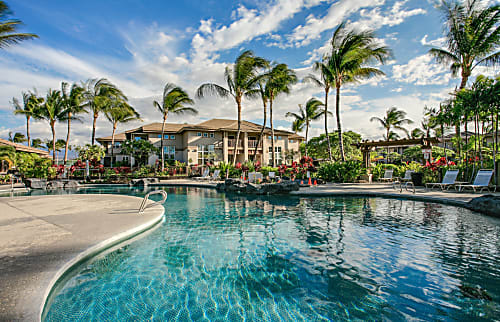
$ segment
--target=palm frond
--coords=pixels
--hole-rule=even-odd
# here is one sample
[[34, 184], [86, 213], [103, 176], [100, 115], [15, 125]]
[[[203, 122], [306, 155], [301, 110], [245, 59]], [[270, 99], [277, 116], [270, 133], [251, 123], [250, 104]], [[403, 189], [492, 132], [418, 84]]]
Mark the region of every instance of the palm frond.
[[231, 95], [230, 91], [223, 87], [219, 85], [212, 83], [205, 83], [200, 86], [197, 90], [196, 97], [198, 98], [202, 98], [206, 96], [207, 95], [213, 95], [218, 96], [222, 98], [226, 98]]

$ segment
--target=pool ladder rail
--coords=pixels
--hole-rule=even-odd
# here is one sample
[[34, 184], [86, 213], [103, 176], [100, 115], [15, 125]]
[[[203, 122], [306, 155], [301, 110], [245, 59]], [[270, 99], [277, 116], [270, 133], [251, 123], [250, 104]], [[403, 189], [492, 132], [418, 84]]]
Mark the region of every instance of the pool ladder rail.
[[[162, 190], [156, 190], [150, 192], [146, 194], [140, 206], [138, 213], [141, 214], [143, 213], [145, 209], [158, 205], [163, 204], [166, 202], [168, 195], [166, 191]], [[149, 204], [147, 204], [150, 195], [154, 195], [155, 194], [161, 194], [162, 196], [162, 200]]]

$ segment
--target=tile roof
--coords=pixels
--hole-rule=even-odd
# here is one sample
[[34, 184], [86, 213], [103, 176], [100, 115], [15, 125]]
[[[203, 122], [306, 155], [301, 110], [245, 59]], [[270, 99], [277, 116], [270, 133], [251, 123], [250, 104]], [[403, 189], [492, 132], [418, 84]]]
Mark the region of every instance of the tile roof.
[[26, 146], [22, 144], [16, 143], [3, 139], [0, 138], [0, 145], [6, 145], [14, 147], [17, 151], [32, 153], [35, 153], [41, 156], [47, 157], [51, 157], [48, 151], [46, 151], [39, 149], [31, 147]]

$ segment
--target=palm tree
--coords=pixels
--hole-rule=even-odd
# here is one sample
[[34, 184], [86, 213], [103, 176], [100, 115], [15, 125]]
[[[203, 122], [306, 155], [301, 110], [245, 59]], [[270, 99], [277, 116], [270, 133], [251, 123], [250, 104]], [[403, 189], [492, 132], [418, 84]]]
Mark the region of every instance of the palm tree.
[[12, 138], [12, 140], [11, 141], [15, 143], [23, 143], [27, 141], [27, 139], [25, 135], [21, 133], [17, 132], [16, 132]]
[[447, 28], [446, 36], [447, 40], [447, 49], [441, 48], [430, 48], [429, 53], [435, 58], [438, 63], [449, 64], [453, 76], [457, 75], [460, 70], [461, 82], [459, 89], [465, 88], [467, 81], [473, 70], [477, 65], [494, 66], [500, 62], [500, 51], [494, 52], [500, 43], [500, 27], [498, 23], [500, 20], [500, 6], [496, 4], [486, 8], [481, 6], [480, 1], [476, 0], [468, 0], [466, 1], [442, 1], [440, 7], [445, 16]]
[[23, 107], [17, 98], [13, 98], [12, 102], [15, 108], [14, 112], [15, 116], [20, 114], [26, 116], [26, 130], [27, 136], [28, 146], [31, 146], [30, 137], [30, 118], [38, 119], [37, 113], [39, 106], [43, 102], [43, 98], [38, 98], [34, 93], [30, 92], [22, 92], [23, 100]]
[[42, 145], [43, 141], [41, 139], [37, 138], [33, 139], [32, 138], [31, 146], [34, 148], [41, 148], [44, 146]]
[[382, 118], [376, 117], [371, 117], [370, 120], [371, 122], [378, 121], [382, 127], [387, 131], [385, 137], [389, 137], [389, 133], [391, 132], [392, 128], [404, 131], [405, 133], [409, 132], [402, 126], [406, 124], [411, 124], [414, 122], [406, 118], [406, 111], [398, 110], [397, 107], [391, 107], [386, 111], [386, 115]]
[[169, 113], [176, 114], [182, 114], [187, 113], [198, 114], [197, 110], [191, 107], [184, 106], [186, 105], [193, 105], [194, 102], [185, 91], [181, 88], [172, 83], [167, 83], [164, 88], [161, 104], [155, 100], [153, 103], [156, 108], [162, 113], [163, 118], [161, 136], [161, 171], [164, 172], [164, 149], [163, 145], [164, 139], [164, 130], [166, 121]]
[[376, 68], [364, 66], [367, 64], [376, 61], [382, 64], [391, 56], [391, 49], [376, 42], [375, 34], [371, 31], [356, 32], [345, 28], [345, 23], [341, 23], [334, 33], [331, 41], [332, 49], [330, 53], [325, 56], [322, 63], [316, 63], [316, 69], [328, 68], [328, 72], [333, 78], [333, 83], [336, 89], [336, 111], [337, 127], [339, 139], [339, 147], [342, 161], [345, 161], [345, 157], [340, 118], [340, 90], [343, 84], [358, 82], [363, 79], [367, 79], [374, 76], [386, 75], [382, 71]]
[[267, 104], [269, 100], [269, 93], [266, 80], [267, 76], [263, 76], [259, 82], [258, 83], [258, 87], [256, 90], [261, 98], [263, 105], [263, 121], [260, 133], [259, 134], [258, 140], [254, 150], [254, 160], [256, 160], [259, 145], [262, 140], [263, 134], [264, 133], [267, 121]]
[[419, 139], [425, 136], [425, 132], [421, 129], [419, 128], [415, 128], [410, 132], [409, 139]]
[[38, 38], [37, 34], [27, 33], [16, 33], [17, 29], [22, 25], [22, 21], [15, 19], [7, 19], [8, 16], [12, 14], [8, 6], [5, 2], [0, 0], [0, 48], [4, 48], [28, 39]]
[[297, 83], [298, 79], [294, 71], [288, 68], [287, 64], [276, 64], [271, 70], [268, 74], [268, 78], [267, 82], [266, 87], [269, 87], [268, 94], [269, 92], [269, 110], [270, 122], [272, 141], [272, 166], [276, 168], [276, 164], [275, 155], [276, 154], [275, 147], [275, 140], [273, 120], [273, 103], [276, 98], [282, 93], [288, 94], [293, 84]]
[[104, 78], [100, 79], [90, 79], [83, 85], [84, 89], [83, 96], [85, 104], [86, 104], [91, 112], [93, 117], [93, 126], [92, 131], [91, 144], [94, 145], [95, 141], [96, 122], [100, 112], [104, 112], [104, 110], [107, 105], [107, 99], [114, 99], [123, 101], [127, 101], [127, 97], [114, 85]]
[[78, 114], [87, 113], [85, 106], [82, 102], [83, 98], [83, 93], [84, 89], [76, 84], [73, 84], [68, 92], [68, 88], [69, 86], [67, 82], [62, 82], [61, 87], [62, 98], [66, 115], [67, 123], [67, 137], [65, 143], [64, 164], [66, 164], [68, 155], [69, 145], [71, 126], [71, 121], [74, 120], [81, 122], [82, 120], [77, 116]]
[[292, 123], [292, 130], [295, 134], [299, 132], [303, 131], [304, 127], [305, 127], [305, 123], [303, 119], [301, 118], [297, 119], [295, 119]]
[[[106, 118], [112, 123], [113, 127], [112, 133], [111, 150], [111, 167], [113, 166], [114, 148], [115, 133], [118, 123], [127, 123], [136, 120], [140, 119], [139, 113], [131, 106], [126, 102], [122, 101], [106, 109], [105, 114]], [[113, 101], [109, 102], [113, 104]]]
[[56, 137], [55, 126], [56, 122], [60, 121], [65, 120], [67, 116], [61, 92], [57, 90], [53, 90], [49, 89], [45, 102], [40, 108], [39, 113], [40, 118], [47, 121], [51, 129], [52, 135], [52, 142], [53, 162], [55, 162], [56, 158]]
[[237, 149], [241, 128], [241, 120], [242, 102], [243, 96], [250, 98], [254, 98], [257, 94], [255, 89], [261, 78], [257, 74], [258, 69], [268, 67], [268, 61], [262, 58], [254, 56], [253, 51], [247, 50], [240, 54], [237, 58], [233, 67], [234, 68], [226, 67], [224, 75], [228, 89], [214, 83], [206, 83], [201, 85], [197, 90], [196, 97], [202, 98], [206, 95], [215, 95], [224, 98], [233, 97], [237, 105], [238, 123], [237, 121], [238, 126], [236, 138], [236, 145], [233, 158], [233, 165], [236, 163]]
[[[295, 119], [294, 124], [296, 120], [297, 121], [305, 124], [306, 129], [305, 140], [305, 155], [308, 156], [307, 143], [308, 137], [308, 133], [310, 122], [318, 119], [325, 114], [325, 109], [320, 107], [324, 107], [324, 105], [321, 101], [316, 98], [310, 98], [306, 103], [305, 109], [300, 103], [299, 106], [299, 114], [290, 112], [286, 112], [286, 117], [294, 117]], [[332, 114], [329, 111], [328, 114]]]

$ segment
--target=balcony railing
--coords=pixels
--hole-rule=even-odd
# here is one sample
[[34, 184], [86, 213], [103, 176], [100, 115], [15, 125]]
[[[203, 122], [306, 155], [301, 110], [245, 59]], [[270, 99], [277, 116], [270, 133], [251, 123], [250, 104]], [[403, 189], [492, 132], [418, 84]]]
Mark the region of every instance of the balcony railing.
[[[248, 148], [253, 148], [257, 147], [257, 144], [258, 140], [248, 140]], [[262, 141], [261, 141], [258, 146], [258, 148], [262, 148]]]
[[[248, 140], [248, 147], [249, 149], [254, 148], [257, 146], [257, 140]], [[234, 148], [236, 140], [234, 139], [228, 139], [228, 147], [230, 147]], [[238, 148], [243, 148], [244, 144], [244, 140], [240, 140], [238, 146]], [[262, 148], [262, 142], [260, 142], [258, 146], [260, 148]]]

